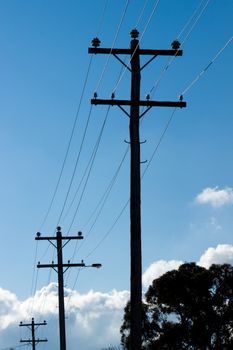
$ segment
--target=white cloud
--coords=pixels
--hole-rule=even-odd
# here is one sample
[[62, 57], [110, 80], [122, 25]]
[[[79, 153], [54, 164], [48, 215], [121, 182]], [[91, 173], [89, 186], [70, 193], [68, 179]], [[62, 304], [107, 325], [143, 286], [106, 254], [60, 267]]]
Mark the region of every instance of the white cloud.
[[[220, 244], [214, 248], [212, 247], [208, 248], [201, 256], [197, 264], [206, 268], [209, 268], [213, 264], [220, 264], [227, 263], [233, 265], [233, 245], [227, 244]], [[152, 281], [165, 273], [174, 269], [178, 269], [180, 265], [185, 262], [178, 260], [171, 260], [167, 261], [163, 260], [158, 260], [160, 261], [153, 262], [145, 271], [142, 277], [142, 281], [145, 288], [148, 288]]]
[[213, 264], [221, 264], [225, 263], [232, 264], [233, 266], [233, 245], [225, 244], [220, 244], [215, 248], [211, 247], [207, 249], [204, 253], [200, 258], [199, 262], [197, 264], [206, 268], [208, 268]]
[[183, 263], [182, 261], [174, 260], [167, 261], [163, 260], [160, 260], [153, 263], [147, 268], [142, 277], [142, 282], [145, 288], [148, 288], [150, 284], [151, 284], [153, 280], [159, 277], [165, 273], [171, 270], [176, 269]]
[[[66, 321], [67, 347], [71, 350], [78, 348], [85, 350], [100, 350], [112, 345], [118, 345], [120, 342], [120, 337], [119, 330], [122, 323], [123, 314], [123, 310], [129, 298], [129, 291], [118, 291], [114, 290], [107, 293], [92, 291], [82, 294], [70, 289], [65, 289]], [[47, 321], [47, 326], [39, 327], [37, 331], [40, 338], [48, 338], [48, 343], [44, 344], [44, 349], [55, 349], [59, 347], [58, 324], [58, 291], [56, 283], [51, 283], [36, 292], [34, 298], [28, 298], [24, 301], [20, 301], [17, 296], [9, 291], [0, 288], [0, 348], [13, 347], [18, 344], [20, 338], [19, 321], [30, 322], [32, 316], [38, 322]], [[229, 263], [233, 264], [233, 245], [225, 244], [221, 244], [214, 248], [208, 248], [200, 258], [198, 264], [207, 268], [213, 263]], [[170, 270], [177, 269], [183, 262], [180, 260], [160, 260], [151, 264], [146, 270], [142, 277], [144, 286], [146, 290], [153, 280]], [[21, 334], [22, 338], [28, 338], [31, 336], [30, 332], [26, 327], [22, 327]]]
[[[67, 344], [71, 350], [77, 347], [87, 350], [100, 350], [112, 344], [119, 345], [120, 341], [120, 335], [119, 331], [123, 316], [123, 310], [129, 298], [129, 291], [118, 291], [114, 290], [108, 293], [90, 291], [85, 294], [81, 294], [74, 290], [66, 289], [65, 292]], [[45, 344], [45, 350], [50, 348], [54, 349], [58, 347], [58, 306], [57, 285], [52, 283], [36, 292], [34, 298], [29, 298], [23, 301], [19, 301], [15, 295], [6, 290], [0, 288], [0, 348], [4, 348], [18, 344], [20, 335], [19, 330], [19, 321], [29, 322], [33, 316], [36, 322], [40, 322], [47, 321], [47, 326], [39, 327], [38, 330], [39, 338], [43, 327], [43, 333], [42, 338], [48, 338], [48, 343]], [[25, 327], [21, 327], [22, 338], [27, 338], [31, 337], [30, 331]]]
[[229, 187], [223, 188], [225, 189], [220, 189], [217, 187], [211, 188], [209, 187], [204, 189], [201, 193], [196, 196], [195, 201], [196, 203], [203, 204], [209, 204], [213, 207], [217, 208], [223, 206], [227, 204], [232, 204], [233, 202], [233, 189]]

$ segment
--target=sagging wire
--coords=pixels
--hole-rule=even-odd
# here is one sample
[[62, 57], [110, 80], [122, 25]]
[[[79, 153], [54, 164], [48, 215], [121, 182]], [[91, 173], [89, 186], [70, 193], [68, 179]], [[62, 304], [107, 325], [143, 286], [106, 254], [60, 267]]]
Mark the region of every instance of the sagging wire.
[[[125, 5], [122, 16], [121, 17], [120, 22], [117, 29], [111, 48], [111, 51], [114, 47], [117, 39], [123, 22], [129, 5], [129, 0], [127, 0], [125, 4]], [[95, 91], [99, 91], [98, 90], [102, 81], [107, 68], [110, 60], [111, 55], [108, 56], [101, 74], [98, 82], [96, 86]]]
[[[209, 68], [217, 59], [223, 52], [233, 40], [233, 36], [232, 36], [217, 53], [210, 62], [187, 87], [183, 90], [182, 95], [186, 94], [199, 80]], [[142, 179], [143, 179], [154, 157], [158, 151], [159, 147], [161, 144], [169, 127], [170, 126], [177, 108], [174, 108], [168, 121], [157, 143], [144, 171], [143, 170]], [[117, 223], [126, 209], [130, 201], [129, 198], [122, 208], [120, 212], [116, 218], [111, 226], [106, 233], [93, 249], [84, 257], [87, 258], [95, 252], [104, 241], [110, 234]]]
[[160, 0], [157, 0], [153, 9], [151, 13], [143, 31], [138, 41], [138, 43], [131, 57], [128, 61], [128, 62], [124, 68], [124, 69], [115, 86], [113, 90], [113, 94], [115, 94], [118, 87], [123, 78], [123, 77], [126, 72], [127, 68], [129, 65], [131, 61], [134, 56], [137, 49], [145, 34], [152, 19], [158, 6], [160, 2]]
[[92, 160], [87, 176], [79, 201], [75, 211], [69, 227], [68, 232], [69, 233], [73, 225], [78, 211], [84, 194], [85, 192], [86, 187], [90, 177], [91, 171], [93, 167], [94, 163], [97, 153], [100, 143], [103, 133], [107, 120], [110, 108], [110, 106], [108, 106], [105, 118], [102, 125], [95, 147], [93, 151], [93, 156]]
[[[149, 95], [154, 96], [155, 93], [164, 76], [168, 69], [171, 65], [175, 59], [177, 55], [175, 55], [171, 58], [169, 58], [167, 62], [161, 72], [159, 78], [158, 78], [153, 86], [150, 90]], [[204, 12], [209, 4], [210, 0], [206, 0], [208, 1], [206, 3], [199, 14], [188, 32], [185, 37], [182, 41], [180, 45], [180, 47], [182, 47], [188, 38], [195, 27], [199, 21]], [[202, 0], [196, 9], [191, 17], [184, 26], [180, 33], [179, 32], [178, 39], [187, 27], [188, 25], [193, 19], [196, 14], [200, 8], [204, 0]]]

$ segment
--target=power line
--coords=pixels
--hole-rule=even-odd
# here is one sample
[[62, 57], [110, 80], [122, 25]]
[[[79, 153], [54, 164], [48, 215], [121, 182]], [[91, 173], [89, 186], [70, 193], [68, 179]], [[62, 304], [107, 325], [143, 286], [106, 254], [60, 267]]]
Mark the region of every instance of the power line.
[[[150, 94], [154, 95], [160, 83], [168, 69], [171, 65], [173, 62], [175, 58], [175, 56], [173, 57], [168, 59], [168, 61], [164, 66], [161, 72], [159, 77], [156, 81], [152, 88], [150, 90]], [[211, 0], [207, 0], [206, 4], [205, 5], [202, 9], [201, 11], [192, 25], [185, 37], [182, 41], [180, 45], [182, 47], [199, 21], [201, 17], [206, 9], [210, 1]], [[194, 13], [184, 26], [179, 35], [177, 36], [180, 37], [184, 30], [190, 22], [194, 17], [194, 14], [196, 14], [203, 2], [202, 0], [201, 2], [197, 8], [194, 12]]]
[[[157, 0], [146, 24], [139, 40], [138, 46], [139, 46], [145, 34], [152, 19], [159, 4], [160, 0]], [[127, 64], [124, 64], [125, 68], [124, 69], [115, 86], [112, 91], [115, 93], [119, 85], [122, 80], [125, 73], [127, 69], [129, 69], [130, 62], [132, 58], [133, 58], [137, 49], [137, 47], [136, 46], [134, 53], [132, 55], [131, 59], [130, 58]]]
[[78, 154], [76, 158], [75, 164], [71, 178], [68, 188], [66, 196], [58, 219], [57, 226], [58, 226], [61, 219], [67, 202], [70, 192], [74, 179], [79, 161], [80, 157], [83, 147], [86, 136], [87, 130], [89, 125], [90, 119], [92, 112], [92, 105], [88, 114], [88, 115], [84, 131], [81, 143]]
[[[103, 129], [105, 125], [106, 121], [106, 118], [103, 122], [102, 126], [100, 131], [96, 142], [93, 148], [93, 150], [90, 157], [83, 174], [78, 186], [76, 190], [72, 200], [64, 216], [63, 221], [67, 217], [72, 207], [80, 189], [83, 182], [86, 176], [86, 174], [88, 179], [90, 175], [91, 174], [87, 175], [89, 169], [89, 173], [93, 165], [94, 160], [96, 153], [98, 149], [98, 145], [102, 136]], [[86, 185], [84, 183], [84, 188], [86, 187], [87, 183], [87, 181], [86, 180]], [[81, 196], [82, 198], [82, 195]]]
[[29, 344], [20, 344], [22, 345], [17, 345], [4, 348], [0, 349], [1, 350], [13, 350], [17, 348], [21, 348], [27, 346], [29, 346]]
[[178, 40], [180, 37], [192, 21], [196, 15], [203, 3], [204, 2], [207, 0], [201, 0], [199, 4], [196, 8], [191, 16], [185, 24], [181, 30], [177, 37]]
[[[201, 71], [198, 75], [183, 91], [181, 95], [183, 95], [187, 93], [193, 86], [203, 75], [209, 68], [217, 59], [229, 45], [232, 41], [233, 39], [233, 35], [223, 46], [217, 53], [207, 66]], [[143, 179], [148, 169], [162, 142], [169, 127], [170, 126], [177, 108], [174, 108], [167, 123], [166, 124], [164, 129], [155, 147], [144, 171], [143, 170], [142, 179]], [[85, 258], [86, 258], [93, 254], [99, 247], [110, 234], [124, 212], [127, 207], [129, 203], [129, 198], [122, 208], [119, 214], [118, 214], [110, 228], [109, 228], [103, 237], [97, 244], [88, 254]]]
[[48, 216], [50, 212], [56, 196], [61, 180], [64, 170], [66, 164], [72, 141], [76, 127], [81, 106], [83, 100], [84, 94], [89, 76], [90, 70], [92, 63], [92, 56], [91, 58], [88, 67], [85, 79], [83, 86], [79, 103], [78, 107], [73, 124], [71, 132], [66, 151], [64, 159], [62, 165], [57, 182], [55, 188], [54, 192], [47, 211], [45, 216], [40, 227], [39, 232], [42, 228], [47, 220]]
[[122, 215], [129, 204], [129, 198], [122, 208], [120, 212], [117, 216], [113, 223], [110, 227], [106, 233], [96, 246], [84, 257], [87, 258], [94, 253], [103, 242], [110, 234], [117, 223]]
[[187, 93], [193, 86], [206, 72], [210, 67], [218, 58], [229, 45], [232, 41], [233, 40], [233, 36], [232, 36], [217, 53], [213, 58], [207, 65], [197, 76], [183, 91], [181, 95], [183, 95]]
[[102, 15], [100, 19], [97, 31], [96, 37], [98, 37], [103, 25], [104, 20], [105, 16], [108, 3], [108, 0], [106, 0], [103, 8]]
[[90, 177], [91, 172], [97, 153], [100, 143], [103, 133], [107, 120], [110, 108], [109, 106], [104, 120], [100, 131], [99, 136], [96, 143], [93, 151], [93, 155], [91, 163], [87, 176], [82, 192], [77, 206], [72, 219], [69, 227], [68, 232], [69, 233], [72, 227], [77, 214], [79, 208], [88, 182]]
[[[115, 100], [114, 97], [110, 100], [92, 99], [90, 104], [101, 105], [118, 106], [129, 118], [130, 152], [130, 272], [130, 303], [131, 307], [130, 312], [130, 350], [140, 350], [142, 345], [142, 331], [141, 318], [142, 314], [141, 310], [142, 304], [141, 275], [142, 262], [141, 251], [141, 187], [140, 164], [140, 131], [139, 133], [140, 118], [154, 106], [165, 107], [186, 107], [186, 103], [181, 101], [177, 102], [163, 101], [140, 101], [140, 87], [141, 73], [142, 69], [148, 65], [152, 60], [158, 56], [182, 56], [182, 52], [177, 45], [173, 45], [172, 50], [153, 50], [151, 49], [145, 50], [140, 49], [138, 39], [139, 33], [135, 28], [130, 32], [131, 38], [130, 45], [130, 49], [116, 49], [112, 50], [108, 48], [99, 48], [94, 45], [94, 48], [89, 48], [88, 52], [98, 54], [112, 54], [120, 61], [122, 60], [116, 55], [125, 54], [130, 55], [130, 68], [126, 67], [131, 71], [131, 96], [130, 100]], [[140, 55], [147, 55], [153, 56], [141, 68], [140, 64]], [[147, 108], [143, 114], [140, 114], [140, 106], [146, 106]], [[130, 106], [129, 114], [122, 106]]]
[[[119, 173], [127, 154], [128, 154], [129, 148], [128, 146], [123, 157], [109, 184], [94, 210], [84, 226], [85, 227], [89, 222], [96, 212], [98, 212], [97, 213], [93, 222], [91, 226], [87, 232], [85, 241], [82, 242], [77, 250], [75, 250], [71, 259], [71, 262], [74, 258], [74, 257], [78, 252], [84, 245], [87, 241], [87, 239], [93, 229], [93, 228], [101, 214], [102, 211], [105, 205], [110, 194], [115, 183]], [[98, 209], [99, 207], [99, 211]]]
[[[176, 107], [171, 114], [171, 115], [162, 133], [149, 161], [142, 175], [142, 179], [143, 178], [145, 174], [159, 147], [171, 123], [175, 113], [176, 109]], [[187, 22], [179, 34], [178, 37], [182, 34], [194, 17], [201, 6], [202, 4], [205, 0], [202, 0], [196, 9], [193, 14]], [[185, 41], [191, 32], [194, 28], [200, 18], [207, 6], [209, 2], [209, 0], [208, 0], [198, 17], [195, 21], [185, 38]], [[119, 215], [114, 222], [114, 223], [107, 232], [102, 240], [98, 244], [94, 249], [95, 251], [104, 239], [109, 235], [119, 219], [121, 215]], [[127, 206], [128, 201], [123, 207], [121, 211], [122, 214]], [[229, 43], [228, 41], [227, 43], [223, 49], [219, 50], [222, 52], [222, 51]], [[184, 95], [184, 92], [181, 94]], [[209, 64], [208, 67], [210, 66]]]
[[140, 14], [139, 15], [137, 22], [136, 20], [135, 28], [137, 28], [141, 20], [147, 5], [149, 0], [145, 0], [143, 7]]
[[[75, 165], [74, 169], [68, 189], [67, 194], [62, 208], [58, 221], [58, 225], [60, 221], [64, 211], [73, 182], [75, 174], [77, 169], [78, 161], [80, 157], [81, 152], [87, 129], [89, 122], [91, 111], [92, 110], [91, 108], [89, 115], [85, 130], [83, 138]], [[118, 36], [121, 27], [126, 14], [127, 9], [129, 4], [129, 0], [127, 0], [125, 5], [123, 13], [119, 24], [113, 41], [112, 47], [114, 46]], [[103, 78], [103, 76], [108, 64], [108, 61], [107, 61], [103, 70], [97, 86], [99, 86]], [[107, 4], [107, 2], [105, 3], [104, 12], [105, 12]], [[73, 199], [72, 202], [73, 204]]]
[[[151, 20], [160, 1], [161, 0], [157, 0], [151, 14], [149, 18], [142, 34], [142, 38], [145, 33]], [[100, 210], [91, 227], [88, 233], [91, 231], [99, 216], [107, 199], [106, 197]], [[140, 21], [141, 17], [142, 16], [148, 1], [146, 1], [144, 5], [141, 13], [139, 17], [138, 22]], [[129, 148], [128, 147], [126, 151], [124, 154], [120, 163], [120, 167], [122, 165], [126, 155], [128, 152]], [[117, 81], [117, 85], [122, 77], [122, 75], [120, 72], [120, 75]], [[117, 170], [113, 177], [115, 180], [119, 171]], [[98, 203], [96, 208], [93, 212], [97, 211], [98, 207], [100, 204]], [[108, 194], [107, 197], [110, 195], [111, 188], [110, 191], [106, 190]], [[110, 185], [112, 189], [112, 187], [114, 185]], [[91, 214], [92, 217], [95, 214]], [[103, 196], [104, 199], [105, 195], [105, 193]], [[90, 219], [89, 217], [88, 222]], [[115, 89], [114, 90], [115, 92]]]
[[[123, 22], [129, 5], [129, 0], [126, 0], [125, 6], [123, 10], [123, 12], [121, 17], [120, 22], [117, 28], [116, 33], [114, 37], [113, 42], [111, 48], [112, 48], [112, 50], [115, 45], [117, 39]], [[99, 88], [102, 81], [108, 65], [109, 63], [110, 58], [108, 57], [106, 61], [100, 77], [95, 89], [96, 92]]]
[[[66, 151], [59, 175], [53, 194], [49, 205], [47, 211], [41, 224], [39, 230], [40, 231], [46, 222], [49, 215], [51, 211], [55, 198], [57, 194], [58, 190], [67, 160], [71, 145], [74, 134], [76, 127], [80, 110], [83, 99], [87, 84], [91, 67], [92, 63], [93, 57], [90, 57], [90, 59], [88, 67], [83, 86], [81, 94], [77, 111], [74, 120], [72, 127], [71, 132]], [[106, 11], [107, 5], [108, 0], [106, 0], [101, 19], [100, 19], [98, 28], [97, 33], [99, 33], [102, 27]], [[35, 274], [35, 265], [34, 263], [31, 291], [32, 292], [34, 282]], [[36, 279], [34, 291], [36, 291], [37, 280], [38, 274], [38, 270], [36, 274]], [[32, 308], [33, 310], [34, 300], [34, 296], [33, 298], [32, 304]], [[37, 257], [37, 246], [36, 249], [36, 253], [35, 260]], [[50, 270], [49, 277], [50, 275], [49, 280], [50, 282], [51, 272]], [[48, 249], [48, 247], [43, 255], [44, 256]]]
[[[127, 146], [126, 151], [125, 151], [123, 156], [121, 159], [120, 163], [117, 168], [109, 183], [109, 184], [105, 190], [104, 193], [97, 204], [95, 208], [86, 222], [83, 227], [87, 226], [97, 211], [97, 214], [91, 226], [86, 235], [86, 239], [87, 238], [89, 233], [93, 228], [93, 224], [95, 224], [109, 196], [111, 192], [116, 181], [122, 166], [127, 154], [128, 154], [129, 150], [129, 146]], [[97, 209], [100, 208], [99, 210]]]

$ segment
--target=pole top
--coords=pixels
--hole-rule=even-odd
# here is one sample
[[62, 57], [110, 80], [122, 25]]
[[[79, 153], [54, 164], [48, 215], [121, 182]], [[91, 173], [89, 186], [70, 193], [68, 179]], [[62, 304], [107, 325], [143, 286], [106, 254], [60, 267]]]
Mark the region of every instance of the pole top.
[[100, 42], [99, 38], [95, 37], [94, 39], [93, 37], [92, 43], [91, 41], [92, 46], [96, 48], [100, 46], [101, 40]]
[[57, 228], [57, 232], [61, 232], [61, 227], [59, 225]]
[[172, 49], [176, 50], [180, 50], [179, 49], [181, 45], [179, 41], [177, 40], [175, 40], [171, 43]]
[[139, 33], [137, 29], [135, 29], [137, 28], [133, 29], [130, 33], [132, 39], [137, 39], [139, 35]]

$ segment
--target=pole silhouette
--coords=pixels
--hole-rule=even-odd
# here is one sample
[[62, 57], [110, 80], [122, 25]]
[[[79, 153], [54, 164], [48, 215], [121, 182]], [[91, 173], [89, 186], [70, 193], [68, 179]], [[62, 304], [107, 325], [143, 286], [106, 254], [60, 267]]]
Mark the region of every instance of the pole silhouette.
[[[56, 249], [57, 253], [57, 263], [52, 262], [51, 264], [41, 264], [38, 262], [37, 268], [53, 268], [57, 272], [58, 278], [58, 291], [59, 313], [59, 323], [60, 345], [60, 350], [66, 350], [66, 339], [65, 320], [65, 316], [64, 293], [64, 282], [63, 275], [69, 268], [74, 267], [91, 267], [100, 268], [101, 264], [96, 263], [91, 265], [86, 265], [83, 261], [80, 263], [70, 263], [70, 261], [67, 263], [63, 263], [63, 248], [70, 240], [83, 239], [82, 233], [79, 231], [77, 236], [62, 236], [61, 227], [57, 227], [56, 236], [48, 237], [40, 236], [42, 235], [38, 232], [35, 238], [37, 240], [46, 240], [50, 242]], [[64, 244], [61, 242], [66, 241]], [[55, 240], [56, 244], [53, 243]]]
[[[129, 49], [109, 48], [100, 48], [100, 41], [97, 37], [92, 40], [92, 47], [87, 50], [91, 54], [111, 54], [127, 68], [131, 73], [131, 100], [118, 100], [114, 98], [114, 92], [111, 99], [97, 99], [97, 92], [94, 93], [94, 99], [91, 99], [91, 104], [98, 105], [105, 105], [118, 106], [129, 118], [130, 150], [130, 243], [130, 339], [130, 350], [141, 350], [142, 343], [141, 330], [142, 319], [141, 315], [142, 299], [142, 263], [141, 240], [141, 198], [140, 153], [140, 132], [139, 128], [140, 118], [146, 114], [152, 107], [186, 107], [186, 103], [180, 100], [176, 102], [164, 101], [150, 101], [150, 97], [145, 100], [140, 100], [140, 93], [141, 71], [158, 56], [182, 56], [182, 50], [179, 50], [180, 46], [178, 41], [173, 41], [171, 50], [140, 49], [138, 39], [139, 33], [135, 28], [131, 32], [131, 40]], [[140, 55], [148, 55], [153, 56], [141, 68], [140, 64]], [[119, 57], [120, 54], [130, 55], [130, 66], [125, 64]], [[146, 107], [144, 112], [140, 115], [140, 106]], [[129, 112], [122, 106], [130, 106]]]
[[45, 321], [42, 323], [36, 323], [35, 324], [34, 319], [33, 317], [31, 323], [25, 324], [27, 323], [23, 324], [21, 321], [19, 325], [21, 327], [28, 327], [31, 331], [31, 339], [21, 339], [20, 342], [25, 343], [33, 344], [32, 345], [32, 350], [35, 350], [36, 348], [36, 344], [42, 342], [47, 342], [47, 339], [41, 339], [37, 338], [36, 340], [35, 332], [38, 327], [43, 325], [47, 325], [46, 321]]

